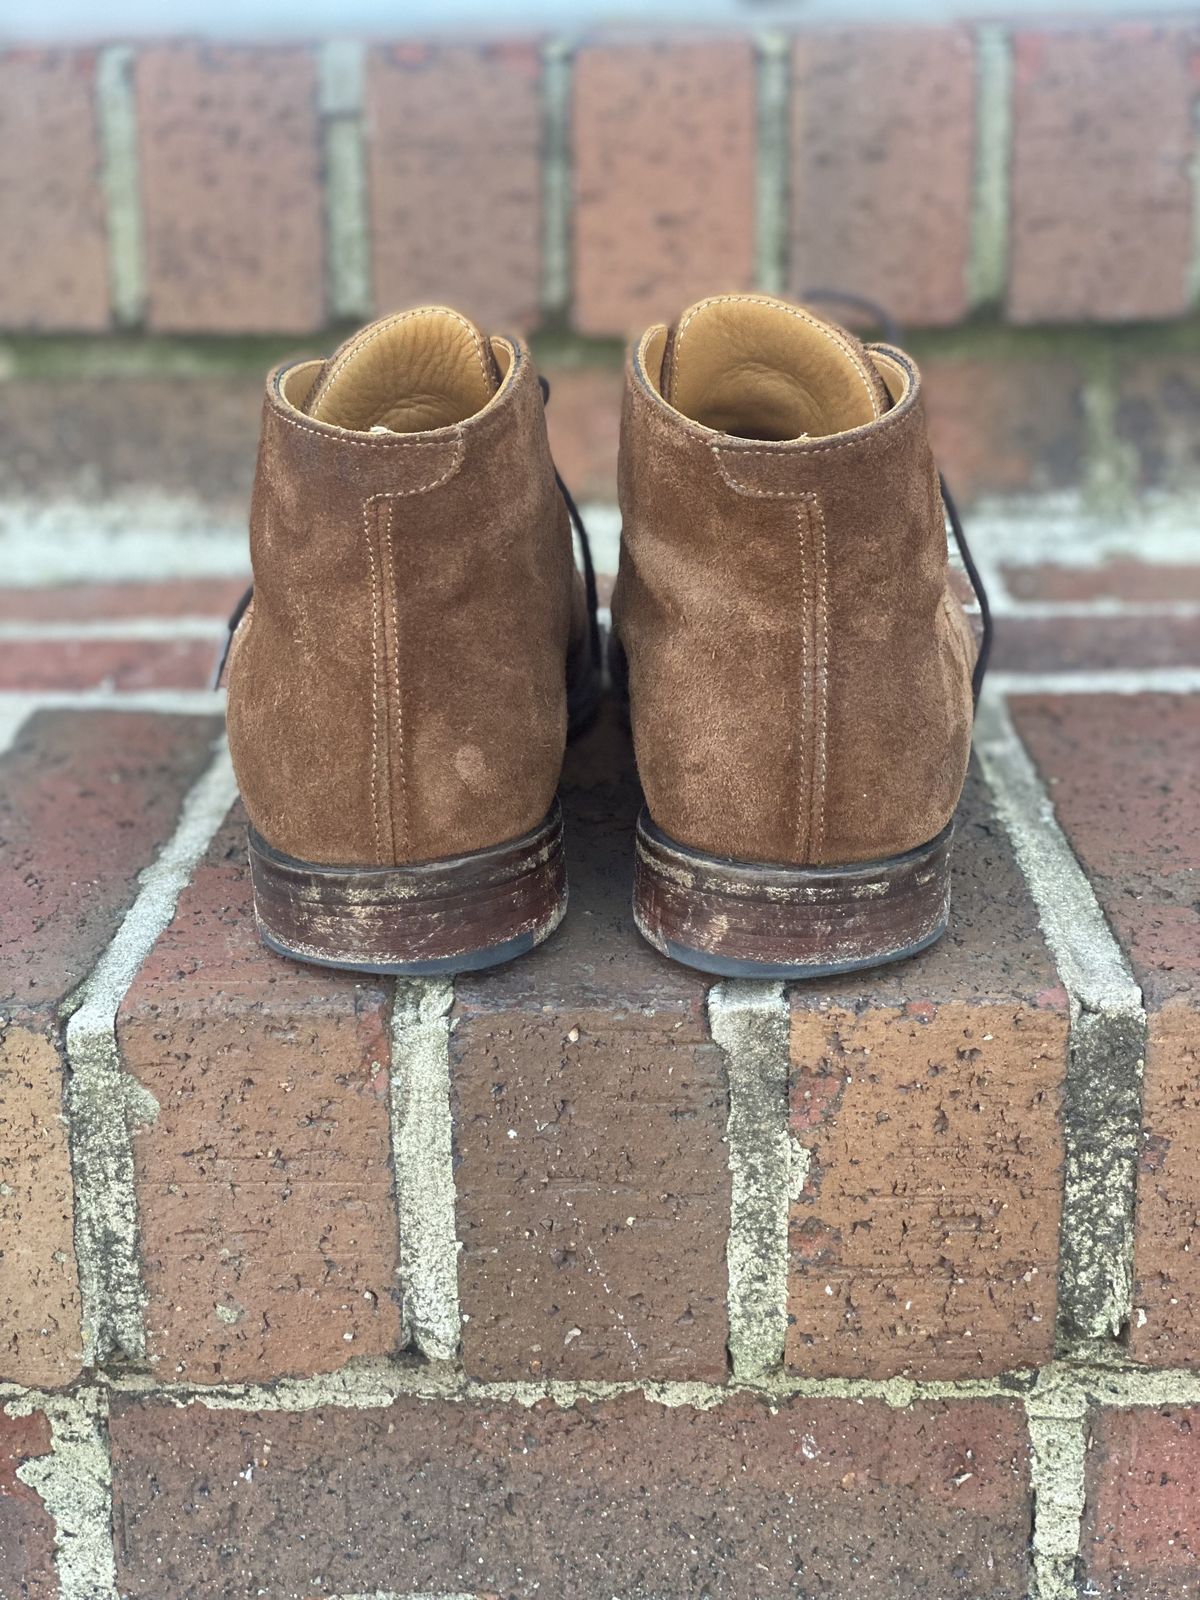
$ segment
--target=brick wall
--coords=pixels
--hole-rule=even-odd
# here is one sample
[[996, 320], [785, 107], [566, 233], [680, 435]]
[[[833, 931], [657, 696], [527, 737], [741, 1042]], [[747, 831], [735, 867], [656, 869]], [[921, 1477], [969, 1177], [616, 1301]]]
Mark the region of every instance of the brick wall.
[[590, 38], [572, 47], [536, 39], [253, 47], [176, 43], [0, 53], [0, 328], [37, 330], [302, 331], [432, 297], [452, 300], [491, 325], [567, 327], [585, 335], [622, 335], [708, 291], [755, 286], [798, 293], [818, 282], [880, 297], [912, 326], [952, 325], [983, 309], [1018, 324], [1175, 318], [1192, 308], [1200, 277], [1194, 209], [1198, 28], [1190, 17], [1179, 21], [828, 29], [781, 36]]

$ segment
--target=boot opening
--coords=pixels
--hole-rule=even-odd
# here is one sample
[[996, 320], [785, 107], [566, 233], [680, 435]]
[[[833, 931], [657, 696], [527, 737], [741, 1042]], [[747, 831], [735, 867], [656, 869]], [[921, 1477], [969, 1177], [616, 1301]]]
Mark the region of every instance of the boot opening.
[[512, 359], [504, 341], [487, 341], [479, 329], [459, 313], [444, 307], [424, 307], [380, 320], [357, 333], [324, 364], [303, 409], [315, 420], [353, 431], [423, 432], [460, 423], [484, 408], [496, 393]]
[[642, 348], [649, 376], [667, 402], [690, 419], [718, 432], [752, 440], [775, 441], [830, 435], [870, 423], [888, 407], [891, 399], [866, 351], [853, 336], [805, 310], [765, 296], [729, 295], [703, 300], [688, 310], [671, 331], [657, 329]]

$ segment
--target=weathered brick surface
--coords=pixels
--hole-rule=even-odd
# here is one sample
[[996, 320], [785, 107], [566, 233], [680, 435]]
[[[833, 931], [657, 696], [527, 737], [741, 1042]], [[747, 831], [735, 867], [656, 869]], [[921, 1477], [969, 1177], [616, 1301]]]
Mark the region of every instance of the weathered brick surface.
[[229, 578], [202, 578], [108, 584], [68, 584], [36, 589], [0, 588], [0, 623], [87, 622], [137, 618], [170, 619], [186, 617], [227, 618], [249, 581], [249, 571], [244, 576]]
[[1200, 601], [1200, 566], [1154, 565], [1129, 558], [1112, 560], [1096, 566], [1074, 567], [1050, 563], [1034, 566], [1002, 565], [1001, 570], [1006, 586], [1013, 597], [1022, 600], [1065, 602], [1117, 599], [1131, 602]]
[[374, 298], [380, 313], [428, 302], [454, 304], [494, 331], [532, 326], [539, 320], [542, 122], [539, 49], [535, 42], [380, 46], [371, 52], [366, 84]]
[[1141, 696], [1017, 699], [1013, 707], [1016, 724], [1049, 788], [1056, 812], [1143, 989], [1149, 1032], [1145, 1069], [1142, 1158], [1136, 1212], [1134, 1318], [1128, 1339], [1136, 1357], [1160, 1365], [1200, 1364], [1200, 1265], [1195, 1247], [1195, 1218], [1200, 1205], [1200, 926], [1195, 885], [1200, 858], [1200, 816], [1195, 778], [1200, 768], [1200, 697]]
[[750, 287], [754, 273], [755, 67], [748, 39], [588, 45], [576, 54], [573, 90], [574, 215], [574, 325], [592, 335], [637, 333], [656, 320], [671, 321], [690, 302], [707, 294]]
[[55, 1600], [59, 1593], [54, 1564], [54, 1524], [36, 1492], [17, 1476], [19, 1469], [30, 1461], [47, 1455], [51, 1446], [49, 1421], [37, 1411], [25, 1416], [10, 1416], [0, 1405], [0, 1600]]
[[1012, 198], [1009, 312], [1015, 321], [1112, 320], [1173, 316], [1186, 310], [1191, 238], [1192, 79], [1189, 62], [1193, 37], [1183, 26], [1123, 21], [1107, 25], [1017, 32], [1014, 39]]
[[307, 49], [168, 44], [147, 46], [138, 52], [136, 71], [149, 325], [156, 329], [221, 331], [304, 331], [325, 322], [321, 166], [314, 55]]
[[1119, 367], [1116, 430], [1121, 440], [1134, 449], [1141, 485], [1180, 493], [1194, 490], [1200, 480], [1200, 361], [1195, 354], [1182, 352], [1165, 355], [1145, 355], [1127, 360]]
[[1200, 1592], [1200, 1410], [1169, 1406], [1160, 1408], [1101, 1409], [1090, 1418], [1088, 1430], [1087, 1496], [1080, 1564], [1081, 1593], [1095, 1600], [1183, 1600]]
[[332, 1370], [359, 1356], [390, 1353], [402, 1344], [397, 1273], [397, 1228], [391, 1193], [388, 1099], [390, 986], [280, 960], [261, 947], [254, 929], [242, 817], [236, 811], [216, 837], [178, 909], [135, 981], [117, 1019], [123, 1065], [158, 1102], [158, 1116], [135, 1132], [134, 1148], [149, 1355], [162, 1377], [204, 1382], [268, 1378]]
[[987, 358], [929, 356], [921, 360], [924, 394], [931, 442], [936, 461], [961, 507], [982, 496], [1045, 491], [1078, 485], [1083, 471], [1084, 435], [1081, 395], [1082, 375], [1075, 361], [1064, 357], [1020, 357], [1010, 351]]
[[803, 1185], [792, 1207], [787, 1368], [803, 1375], [963, 1377], [1039, 1362], [1053, 1351], [1062, 1154], [1059, 1108], [1067, 1061], [1067, 1002], [1040, 936], [1034, 908], [982, 785], [972, 777], [959, 822], [949, 932], [930, 952], [894, 967], [792, 989], [791, 1135], [809, 1154]]
[[5, 444], [0, 456], [0, 489], [5, 495], [32, 499], [79, 498], [88, 503], [131, 493], [150, 500], [183, 498], [199, 501], [221, 514], [241, 516], [248, 506], [257, 446], [265, 370], [271, 356], [264, 350], [261, 371], [197, 377], [19, 377], [0, 384], [0, 428]]
[[865, 28], [800, 34], [794, 42], [791, 148], [791, 267], [793, 292], [819, 286], [865, 294], [886, 304], [899, 319], [918, 325], [957, 322], [965, 312], [974, 117], [974, 52], [969, 30], [954, 28]]
[[14, 50], [0, 54], [0, 326], [46, 330], [103, 330], [109, 319], [107, 242], [95, 110], [95, 54], [90, 51], [52, 50]]
[[112, 713], [44, 713], [31, 719], [0, 764], [0, 1118], [5, 1134], [0, 1159], [0, 1379], [49, 1385], [68, 1381], [78, 1372], [81, 1350], [69, 1157], [62, 1111], [62, 1071], [57, 1012], [103, 952], [137, 893], [137, 876], [172, 832], [183, 794], [206, 762], [218, 724], [213, 720]]
[[69, 1381], [78, 1372], [81, 1355], [80, 1304], [73, 1241], [72, 1177], [63, 1116], [63, 1068], [58, 1045], [47, 1024], [0, 1020], [0, 1377], [50, 1386]]
[[131, 691], [158, 688], [207, 688], [218, 652], [217, 633], [210, 639], [92, 639], [0, 640], [0, 690], [63, 690], [102, 688]]
[[[782, 1600], [795, 1595], [871, 1594], [898, 1600], [1019, 1600], [1027, 1594], [1028, 1448], [1020, 1406], [1009, 1402], [932, 1403], [896, 1411], [880, 1401], [732, 1399], [709, 1410], [664, 1406], [633, 1395], [569, 1406], [401, 1400], [384, 1409], [260, 1415], [117, 1400], [112, 1421], [119, 1588], [129, 1598], [201, 1592], [210, 1600], [384, 1591], [556, 1596], [560, 1600], [595, 1600], [596, 1595], [652, 1595], [665, 1600]], [[330, 1492], [336, 1485], [338, 1516], [329, 1516]]]
[[468, 1373], [482, 1377], [723, 1379], [726, 1368], [726, 1245], [730, 1181], [724, 1139], [728, 1100], [721, 1055], [707, 1033], [704, 981], [656, 955], [635, 933], [630, 908], [633, 826], [639, 802], [626, 740], [612, 713], [571, 751], [565, 776], [571, 904], [565, 926], [543, 949], [508, 969], [458, 980], [451, 1050], [464, 1354]]
[[996, 621], [993, 665], [999, 670], [1048, 671], [1169, 668], [1200, 665], [1200, 616], [1162, 615], [1149, 620], [1144, 615], [1118, 616], [1097, 617], [1081, 616], [1039, 617], [999, 616]]

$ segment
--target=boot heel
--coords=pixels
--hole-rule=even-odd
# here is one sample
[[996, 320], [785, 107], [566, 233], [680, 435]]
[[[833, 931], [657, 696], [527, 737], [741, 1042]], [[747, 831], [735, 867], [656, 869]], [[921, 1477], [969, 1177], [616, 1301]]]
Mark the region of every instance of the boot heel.
[[901, 959], [932, 945], [945, 930], [949, 907], [952, 822], [931, 842], [893, 858], [843, 866], [793, 867], [726, 860], [688, 849], [661, 832], [643, 809], [637, 828], [634, 900], [635, 921], [642, 934], [658, 950], [681, 963], [724, 977], [799, 979], [832, 975]]
[[256, 919], [263, 942], [277, 953], [319, 965], [380, 974], [426, 975], [476, 970], [512, 960], [545, 940], [563, 918], [567, 896], [561, 813], [557, 800], [542, 825], [519, 839], [466, 856], [415, 865], [387, 867], [322, 866], [297, 860], [271, 848], [252, 828], [247, 830]]

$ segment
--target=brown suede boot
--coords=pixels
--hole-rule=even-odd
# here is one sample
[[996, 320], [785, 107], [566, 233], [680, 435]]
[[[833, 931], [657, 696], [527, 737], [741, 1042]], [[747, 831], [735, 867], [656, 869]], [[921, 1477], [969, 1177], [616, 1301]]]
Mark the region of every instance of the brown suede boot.
[[635, 915], [650, 943], [679, 961], [726, 976], [801, 977], [835, 973], [902, 957], [935, 941], [947, 924], [952, 820], [969, 758], [975, 649], [971, 628], [948, 583], [943, 501], [927, 440], [917, 369], [898, 348], [871, 346], [801, 308], [759, 295], [722, 295], [693, 305], [672, 329], [652, 327], [631, 354], [621, 441], [622, 553], [613, 605], [615, 670], [627, 670], [636, 756], [646, 802], [637, 839]]
[[253, 598], [234, 634], [229, 662], [228, 736], [248, 818], [255, 905], [262, 937], [273, 949], [305, 960], [375, 972], [429, 973], [481, 967], [511, 958], [546, 938], [564, 914], [566, 883], [556, 790], [570, 717], [585, 718], [599, 690], [595, 625], [573, 558], [570, 519], [549, 453], [539, 382], [528, 351], [519, 342], [485, 337], [459, 313], [435, 306], [388, 317], [356, 334], [331, 359], [283, 366], [268, 378], [251, 523]]

